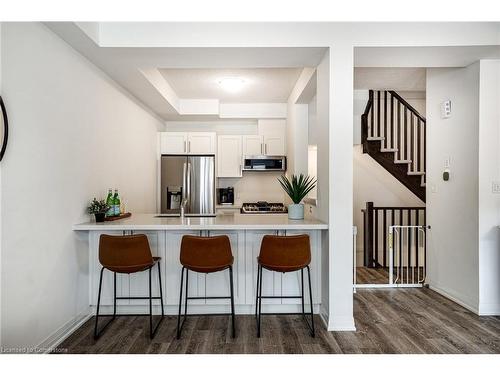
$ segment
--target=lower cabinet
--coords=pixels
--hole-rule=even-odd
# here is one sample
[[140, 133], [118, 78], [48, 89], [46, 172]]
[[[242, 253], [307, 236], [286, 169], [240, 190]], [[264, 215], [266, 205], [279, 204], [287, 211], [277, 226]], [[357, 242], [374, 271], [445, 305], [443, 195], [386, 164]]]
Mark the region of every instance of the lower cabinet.
[[[166, 295], [166, 303], [169, 305], [178, 305], [179, 303], [181, 275], [182, 266], [180, 263], [180, 249], [182, 237], [185, 235], [190, 235], [199, 236], [201, 231], [167, 231], [166, 234], [166, 255], [165, 259], [166, 263], [165, 271]], [[188, 285], [190, 297], [205, 297], [205, 274], [190, 272]], [[190, 300], [189, 305], [205, 304], [205, 300]]]
[[[276, 235], [292, 235], [307, 234], [310, 236], [311, 250], [311, 262], [310, 266], [311, 274], [311, 283], [313, 294], [313, 303], [320, 303], [321, 288], [320, 261], [320, 246], [319, 231], [247, 231], [245, 244], [246, 248], [246, 258], [247, 262], [246, 267], [247, 276], [246, 299], [245, 304], [255, 304], [257, 275], [257, 257], [260, 251], [260, 246], [263, 236], [267, 234]], [[269, 271], [264, 269], [263, 273], [262, 296], [299, 296], [301, 293], [301, 272], [282, 273]], [[262, 304], [301, 304], [300, 299], [295, 299], [284, 298], [280, 299], [263, 299]], [[309, 288], [307, 270], [304, 270], [305, 304], [309, 305]]]
[[[245, 231], [210, 231], [209, 236], [227, 235], [229, 238], [234, 259], [233, 266], [233, 283], [235, 304], [245, 304], [245, 244], [244, 240], [245, 236]], [[205, 280], [206, 292], [206, 296], [230, 296], [230, 279], [228, 270], [224, 270], [216, 273], [207, 274]], [[205, 301], [208, 304], [223, 304], [230, 305], [230, 299], [214, 299]]]
[[[320, 303], [321, 287], [320, 260], [321, 258], [319, 242], [319, 231], [286, 231], [286, 235], [293, 235], [306, 234], [310, 236], [311, 252], [311, 264], [309, 265], [311, 274], [311, 285], [314, 304]], [[282, 289], [283, 295], [293, 295], [297, 296], [301, 294], [301, 271], [282, 274]], [[305, 304], [309, 306], [309, 291], [308, 274], [307, 269], [303, 269], [304, 288], [305, 292], [304, 294]], [[299, 299], [283, 299], [282, 304], [294, 304], [301, 303]]]
[[[278, 231], [247, 231], [246, 234], [245, 248], [246, 252], [246, 278], [247, 282], [246, 289], [246, 295], [245, 304], [255, 304], [256, 299], [257, 277], [257, 258], [259, 254], [262, 238], [266, 235], [276, 235]], [[267, 270], [263, 270], [262, 277], [262, 296], [277, 296], [281, 295], [281, 288], [282, 278], [280, 273], [272, 272]], [[280, 300], [276, 299], [263, 299], [261, 304], [273, 304], [280, 303]]]
[[[116, 279], [117, 297], [149, 297], [149, 271], [143, 271], [132, 274], [116, 274]], [[90, 271], [93, 276], [91, 279], [91, 295], [90, 300], [93, 305], [97, 304], [100, 271], [102, 267], [98, 260], [98, 250], [99, 238], [101, 234], [120, 235], [116, 232], [91, 232], [92, 234], [90, 241], [95, 245], [91, 247], [91, 254]], [[162, 257], [160, 265], [162, 273], [163, 298], [165, 303], [165, 283], [163, 279], [165, 274], [165, 232], [161, 231], [135, 231], [134, 234], [146, 234], [153, 257]], [[101, 305], [113, 305], [113, 272], [104, 269], [101, 296]], [[156, 265], [152, 270], [151, 280], [152, 282], [152, 296], [159, 296], [158, 269]], [[149, 305], [148, 299], [140, 300], [118, 300], [116, 305]], [[159, 305], [159, 300], [153, 300], [153, 305]]]
[[[181, 240], [184, 235], [207, 236], [228, 235], [234, 258], [233, 269], [235, 305], [246, 306], [243, 311], [252, 312], [255, 306], [257, 274], [257, 261], [263, 236], [268, 235], [286, 235], [309, 234], [311, 242], [312, 260], [310, 265], [313, 296], [313, 303], [318, 304], [321, 300], [321, 254], [320, 231], [316, 230], [307, 231], [245, 230], [198, 231], [181, 230], [177, 231], [134, 231], [134, 235], [142, 233], [147, 236], [153, 255], [161, 257], [163, 301], [166, 306], [178, 306], [181, 276], [180, 251]], [[230, 296], [229, 270], [225, 270], [210, 274], [189, 272], [189, 296], [194, 297], [217, 296]], [[298, 296], [301, 292], [301, 271], [285, 274], [263, 270], [263, 281], [262, 294], [267, 296], [293, 295]], [[117, 273], [117, 297], [147, 297], [149, 292], [149, 275], [147, 271], [127, 275]], [[101, 234], [122, 235], [121, 231], [108, 232], [90, 232], [89, 240], [90, 254], [90, 304], [96, 306], [101, 266], [98, 260], [98, 252], [99, 238]], [[113, 303], [113, 272], [104, 270], [101, 298], [101, 305], [110, 307]], [[117, 312], [147, 312], [142, 308], [134, 310], [132, 306], [148, 306], [149, 300], [119, 300], [117, 304], [123, 307]], [[230, 305], [230, 299], [200, 300], [190, 300], [189, 305]], [[291, 299], [277, 298], [263, 300], [263, 305], [274, 305], [287, 304], [300, 305], [300, 299]], [[152, 271], [152, 296], [159, 296], [157, 266]], [[309, 303], [309, 291], [307, 271], [304, 271], [305, 302], [307, 311]], [[158, 305], [160, 301], [156, 300], [153, 304]], [[206, 312], [212, 313], [213, 309]], [[128, 304], [130, 309], [125, 308]]]

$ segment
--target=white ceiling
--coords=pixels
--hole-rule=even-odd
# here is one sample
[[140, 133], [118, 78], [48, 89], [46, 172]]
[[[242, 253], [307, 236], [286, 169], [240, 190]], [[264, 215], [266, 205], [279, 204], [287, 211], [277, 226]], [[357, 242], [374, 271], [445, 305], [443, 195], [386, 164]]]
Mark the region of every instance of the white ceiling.
[[429, 68], [434, 67], [464, 67], [469, 65], [480, 59], [495, 59], [500, 58], [500, 46], [496, 45], [488, 46], [483, 45], [481, 46], [444, 46], [421, 47], [360, 47], [354, 48], [354, 65], [357, 67], [425, 67]]
[[[186, 115], [180, 115], [171, 100], [165, 96], [166, 89], [161, 92], [160, 88], [165, 88], [166, 81], [160, 71], [166, 69], [198, 69], [202, 70], [221, 69], [293, 68], [314, 67], [318, 65], [327, 50], [323, 47], [208, 47], [204, 48], [190, 47], [102, 47], [76, 24], [72, 22], [50, 22], [45, 25], [114, 80], [119, 85], [144, 104], [144, 108], [163, 120], [184, 119]], [[150, 72], [149, 78], [143, 72]], [[257, 102], [263, 102], [262, 95]], [[155, 81], [151, 81], [151, 76], [156, 77]], [[275, 92], [276, 96], [284, 94]], [[199, 97], [195, 99], [209, 99]], [[159, 82], [158, 78], [164, 81]], [[181, 94], [177, 95], [182, 98]]]
[[[180, 74], [169, 77], [179, 93], [168, 87], [167, 81], [159, 70], [172, 70], [191, 69], [205, 71], [216, 69], [249, 69], [256, 72], [260, 68], [267, 70], [294, 70], [305, 67], [316, 67], [322, 59], [328, 49], [316, 45], [328, 45], [324, 43], [314, 44], [316, 47], [303, 47], [301, 41], [283, 42], [292, 47], [282, 47], [264, 40], [255, 47], [240, 47], [246, 43], [237, 39], [230, 46], [222, 47], [210, 44], [193, 44], [200, 36], [191, 29], [197, 25], [184, 25], [190, 32], [177, 36], [175, 32], [169, 34], [176, 42], [178, 38], [189, 38], [183, 43], [171, 43], [165, 46], [160, 43], [147, 44], [135, 43], [134, 32], [127, 33], [128, 43], [101, 43], [101, 24], [92, 24], [85, 27], [86, 31], [73, 22], [50, 22], [44, 24], [104, 72], [128, 94], [132, 95], [148, 110], [159, 118], [166, 120], [180, 117], [176, 104], [182, 96], [194, 97], [194, 79], [184, 85]], [[354, 47], [354, 67], [369, 68], [381, 67], [386, 68], [464, 67], [481, 58], [500, 58], [500, 46], [479, 44], [474, 46], [370, 47]], [[421, 71], [410, 71], [388, 74], [384, 87], [388, 86], [400, 90], [419, 90], [422, 85]], [[246, 95], [255, 95], [256, 90], [260, 91], [259, 102], [277, 100], [285, 97], [285, 89], [292, 80], [291, 75], [288, 79], [283, 78], [279, 86], [269, 85], [261, 89], [250, 90]], [[378, 88], [379, 77], [371, 75], [373, 71], [359, 71], [354, 85]], [[158, 24], [147, 23], [142, 25], [132, 24], [121, 25], [130, 31], [139, 26], [152, 31]], [[208, 95], [217, 95], [205, 85], [201, 85], [200, 90], [206, 90]], [[220, 98], [226, 101], [232, 100], [251, 101], [240, 95], [239, 99]], [[404, 77], [408, 78], [407, 87], [399, 86]], [[106, 26], [114, 28], [120, 26], [112, 23]], [[307, 27], [307, 25], [297, 24], [294, 28]], [[170, 29], [179, 25], [165, 24]], [[124, 35], [114, 33], [115, 37], [124, 37]], [[266, 45], [273, 47], [261, 47]]]
[[354, 68], [354, 89], [389, 89], [399, 91], [426, 91], [426, 68]]
[[[299, 76], [302, 69], [298, 68], [253, 68], [251, 69], [159, 69], [161, 73], [179, 97], [183, 99], [218, 99], [222, 102], [245, 103], [282, 103], [286, 102]], [[237, 77], [243, 79], [244, 82], [241, 89], [237, 92], [228, 92], [217, 82], [223, 77]]]

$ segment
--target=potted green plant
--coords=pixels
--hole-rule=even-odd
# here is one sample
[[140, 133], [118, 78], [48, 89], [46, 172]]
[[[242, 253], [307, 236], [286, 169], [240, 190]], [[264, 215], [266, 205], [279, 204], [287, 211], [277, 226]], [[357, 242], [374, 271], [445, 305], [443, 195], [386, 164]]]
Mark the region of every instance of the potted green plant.
[[293, 204], [288, 205], [288, 215], [289, 219], [304, 219], [304, 205], [300, 203], [316, 185], [316, 181], [313, 177], [300, 174], [299, 176], [296, 175], [292, 175], [290, 180], [286, 175], [279, 176], [278, 180], [284, 190], [293, 202]]
[[107, 211], [108, 211], [110, 207], [105, 201], [106, 200], [98, 200], [94, 198], [88, 207], [88, 213], [90, 214], [94, 214], [96, 222], [104, 222], [105, 220], [105, 215]]

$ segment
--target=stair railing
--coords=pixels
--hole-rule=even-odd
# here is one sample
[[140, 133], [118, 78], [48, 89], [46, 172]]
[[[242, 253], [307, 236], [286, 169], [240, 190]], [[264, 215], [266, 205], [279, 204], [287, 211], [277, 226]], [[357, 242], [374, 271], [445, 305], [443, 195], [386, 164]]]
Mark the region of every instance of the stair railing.
[[411, 105], [403, 98], [393, 90], [369, 90], [369, 99], [364, 112], [361, 117], [362, 127], [361, 131], [363, 148], [363, 152], [369, 152], [367, 141], [379, 140], [381, 144], [381, 151], [394, 152], [395, 163], [408, 164], [408, 175], [422, 175], [422, 183], [425, 183], [426, 157], [426, 133], [425, 129], [426, 119]]
[[[391, 240], [389, 236], [391, 226], [405, 227], [425, 227], [426, 223], [426, 211], [425, 207], [382, 207], [374, 206], [373, 202], [366, 202], [366, 208], [362, 210], [363, 214], [363, 262], [365, 267], [373, 268], [378, 267], [388, 268], [390, 265], [389, 259]], [[397, 236], [397, 248], [409, 255], [408, 257], [411, 261], [411, 254], [414, 253], [414, 248], [423, 249], [416, 252], [416, 262], [419, 263], [419, 257], [426, 253], [425, 249], [426, 245], [420, 235], [416, 236], [411, 232], [406, 236]]]

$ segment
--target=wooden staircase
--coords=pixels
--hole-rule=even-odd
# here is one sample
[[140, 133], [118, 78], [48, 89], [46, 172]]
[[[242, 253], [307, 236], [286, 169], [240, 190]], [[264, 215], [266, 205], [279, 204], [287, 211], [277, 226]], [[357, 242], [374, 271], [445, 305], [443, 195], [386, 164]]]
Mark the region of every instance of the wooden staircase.
[[413, 107], [394, 91], [388, 90], [379, 91], [370, 90], [368, 103], [361, 119], [361, 130], [363, 153], [367, 153], [420, 199], [425, 202], [426, 164], [426, 134], [425, 129], [426, 119]]

